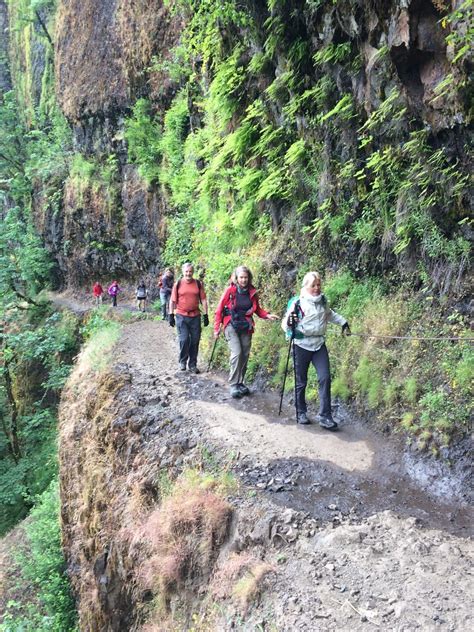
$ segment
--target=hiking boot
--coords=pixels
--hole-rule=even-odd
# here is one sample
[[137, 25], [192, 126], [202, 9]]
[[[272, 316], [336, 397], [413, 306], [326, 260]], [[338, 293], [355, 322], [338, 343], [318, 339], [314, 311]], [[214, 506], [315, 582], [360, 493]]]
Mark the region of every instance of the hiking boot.
[[189, 370], [190, 372], [196, 374], [200, 374], [200, 370], [195, 366], [191, 367], [190, 365]]
[[300, 424], [304, 425], [308, 425], [312, 423], [310, 419], [308, 417], [306, 413], [302, 412], [301, 412], [297, 414], [297, 423]]
[[232, 385], [230, 388], [230, 393], [232, 398], [238, 399], [242, 397], [243, 395], [242, 391], [240, 390], [239, 385]]
[[338, 426], [338, 425], [331, 417], [319, 416], [318, 419], [319, 424], [322, 428], [330, 430], [337, 430]]
[[181, 371], [185, 371], [186, 369], [186, 363], [181, 362], [179, 365], [179, 367]]
[[242, 383], [241, 384], [237, 384], [237, 386], [243, 396], [249, 395], [250, 394], [250, 390], [247, 386]]

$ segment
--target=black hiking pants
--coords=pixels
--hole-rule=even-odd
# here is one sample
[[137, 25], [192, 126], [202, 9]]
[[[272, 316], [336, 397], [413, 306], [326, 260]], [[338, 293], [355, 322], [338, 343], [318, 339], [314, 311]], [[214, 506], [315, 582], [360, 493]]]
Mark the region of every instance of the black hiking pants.
[[318, 386], [320, 405], [319, 414], [324, 417], [332, 419], [331, 402], [331, 383], [329, 359], [327, 349], [325, 343], [316, 351], [310, 351], [295, 345], [296, 367], [296, 406], [298, 413], [307, 413], [307, 408], [305, 396], [309, 366], [312, 363], [315, 368], [318, 379]]
[[179, 360], [180, 364], [184, 364], [188, 363], [189, 368], [193, 368], [197, 366], [197, 361], [198, 351], [201, 334], [201, 316], [199, 315], [191, 317], [178, 314], [176, 316], [176, 323], [178, 332], [180, 352], [179, 355]]

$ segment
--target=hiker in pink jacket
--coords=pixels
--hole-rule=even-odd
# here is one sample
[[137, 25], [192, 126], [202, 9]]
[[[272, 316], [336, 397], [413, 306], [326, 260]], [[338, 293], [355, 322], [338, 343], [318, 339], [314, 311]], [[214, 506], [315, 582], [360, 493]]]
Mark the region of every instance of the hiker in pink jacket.
[[117, 281], [113, 281], [109, 288], [108, 289], [108, 293], [109, 295], [112, 299], [112, 304], [115, 308], [117, 305], [117, 296], [121, 289], [119, 286]]

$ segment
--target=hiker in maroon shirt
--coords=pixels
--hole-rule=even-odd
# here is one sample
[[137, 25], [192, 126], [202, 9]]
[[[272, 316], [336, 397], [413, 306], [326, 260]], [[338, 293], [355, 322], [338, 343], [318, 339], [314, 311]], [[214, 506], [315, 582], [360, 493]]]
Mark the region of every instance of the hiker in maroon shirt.
[[200, 304], [202, 304], [203, 312], [203, 323], [205, 327], [209, 324], [207, 299], [202, 282], [193, 277], [194, 269], [191, 263], [185, 263], [182, 268], [183, 276], [174, 284], [170, 299], [169, 312], [169, 324], [173, 327], [177, 325], [180, 349], [179, 360], [180, 369], [184, 371], [187, 365], [191, 373], [199, 373], [197, 366], [197, 360], [201, 331], [201, 317]]

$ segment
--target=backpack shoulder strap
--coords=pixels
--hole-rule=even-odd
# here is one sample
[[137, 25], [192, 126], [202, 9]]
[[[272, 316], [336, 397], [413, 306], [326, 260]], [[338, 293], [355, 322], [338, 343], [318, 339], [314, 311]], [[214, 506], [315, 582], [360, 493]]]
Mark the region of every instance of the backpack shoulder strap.
[[287, 305], [287, 309], [290, 309], [291, 306], [295, 312], [300, 313], [304, 316], [303, 310], [302, 310], [301, 306], [300, 299], [298, 296], [294, 296], [289, 300]]

